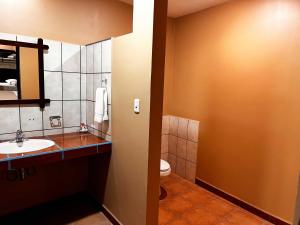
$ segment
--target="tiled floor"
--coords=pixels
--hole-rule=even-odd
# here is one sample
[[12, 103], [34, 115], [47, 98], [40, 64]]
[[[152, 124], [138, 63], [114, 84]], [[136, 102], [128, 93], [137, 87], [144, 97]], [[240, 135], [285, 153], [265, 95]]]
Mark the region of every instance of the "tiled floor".
[[166, 190], [168, 195], [165, 199], [160, 201], [159, 214], [159, 225], [271, 225], [270, 223], [236, 206], [221, 198], [190, 182], [183, 179], [175, 174], [171, 174], [170, 176], [161, 178], [161, 184]]
[[98, 204], [93, 201], [90, 197], [84, 194], [80, 194], [66, 198], [50, 203], [42, 205], [32, 208], [13, 214], [0, 218], [0, 224], [7, 225], [112, 225], [109, 221], [100, 210]]

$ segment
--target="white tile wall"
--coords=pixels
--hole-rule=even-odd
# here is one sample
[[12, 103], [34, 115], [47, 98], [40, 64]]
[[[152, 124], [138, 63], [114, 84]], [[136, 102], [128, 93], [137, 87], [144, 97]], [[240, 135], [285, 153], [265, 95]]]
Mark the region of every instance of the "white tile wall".
[[187, 133], [188, 123], [188, 119], [182, 118], [178, 118], [178, 137], [182, 138], [187, 139]]
[[21, 125], [21, 129], [24, 131], [30, 131], [35, 130], [35, 131], [39, 130], [43, 130], [42, 112], [39, 106], [33, 106], [29, 105], [31, 106], [22, 106], [20, 107]]
[[80, 122], [86, 124], [87, 124], [87, 113], [86, 109], [87, 101], [81, 101], [81, 115]]
[[94, 74], [93, 77], [94, 75], [93, 82], [93, 88], [92, 86], [93, 90], [93, 101], [95, 101], [95, 96], [97, 88], [100, 88], [101, 86], [102, 74]]
[[164, 115], [162, 119], [162, 134], [161, 159], [167, 159], [171, 166], [172, 171], [190, 181], [195, 182], [197, 160], [198, 144], [199, 125], [199, 121], [191, 120], [174, 116]]
[[37, 43], [38, 39], [39, 38], [26, 36], [21, 35], [17, 35], [17, 41], [31, 43]]
[[47, 98], [51, 100], [62, 100], [62, 73], [60, 72], [50, 72], [46, 71], [44, 72], [45, 88], [45, 98]]
[[185, 178], [193, 182], [195, 182], [196, 166], [196, 164], [188, 161], [186, 161], [186, 167]]
[[102, 59], [102, 72], [109, 73], [111, 72], [111, 48], [112, 50], [111, 45], [111, 40], [107, 40], [103, 42], [102, 43], [102, 53], [104, 57]]
[[82, 48], [78, 45], [63, 43], [62, 44], [62, 71], [67, 72], [75, 72], [80, 73], [80, 50]]
[[12, 140], [16, 138], [16, 134], [14, 133], [11, 133], [7, 134], [0, 134], [0, 141], [3, 141]]
[[4, 33], [0, 33], [0, 39], [9, 40], [16, 41], [16, 35], [12, 34]]
[[49, 40], [44, 40], [44, 44], [48, 45], [49, 47], [49, 51], [48, 49], [47, 54], [44, 54], [44, 69], [48, 71], [60, 71], [62, 70], [61, 65], [61, 46], [62, 46], [61, 42]]
[[[92, 132], [109, 140], [111, 139], [112, 132], [111, 129], [111, 75], [110, 70], [111, 52], [111, 40], [106, 41], [97, 43], [87, 46], [87, 65], [86, 86], [86, 99], [88, 100], [86, 106], [87, 114], [86, 118], [87, 124]], [[109, 120], [98, 123], [94, 122], [95, 96], [96, 90], [100, 87], [106, 87], [108, 94], [108, 104]], [[106, 67], [107, 71], [103, 71]]]
[[94, 75], [92, 74], [87, 74], [86, 77], [86, 99], [90, 101], [93, 101], [94, 91], [93, 87], [94, 79]]
[[186, 175], [186, 160], [183, 159], [179, 157], [177, 157], [176, 160], [176, 170], [175, 172], [182, 177], [185, 177]]
[[24, 131], [25, 135], [26, 138], [35, 137], [42, 137], [44, 135], [43, 132], [44, 131], [30, 131], [28, 132]]
[[93, 73], [100, 73], [102, 72], [101, 67], [102, 62], [101, 61], [102, 53], [101, 46], [102, 46], [101, 42], [97, 43], [93, 45], [94, 47], [93, 67]]
[[91, 101], [87, 101], [87, 125], [90, 127], [94, 127], [94, 103]]
[[86, 97], [87, 92], [87, 88], [85, 87], [87, 87], [87, 83], [86, 78], [87, 80], [87, 74], [81, 74], [81, 100], [84, 100], [88, 99]]
[[196, 142], [198, 142], [198, 135], [199, 125], [199, 121], [191, 120], [190, 120], [188, 124], [188, 140]]
[[0, 134], [6, 133], [10, 133], [15, 132], [19, 129], [20, 129], [19, 109], [19, 106], [10, 106], [6, 107], [0, 107], [1, 123], [0, 130]]
[[[104, 121], [103, 120], [102, 125], [101, 129], [102, 133], [104, 133], [110, 135], [112, 134], [111, 125], [111, 119], [110, 119], [106, 121]], [[111, 106], [108, 106], [108, 117], [111, 118]]]
[[[62, 114], [62, 110], [63, 102], [61, 101], [51, 101], [51, 103], [50, 105], [45, 107], [43, 115], [44, 129], [52, 129], [50, 123], [50, 119], [48, 119], [52, 116], [61, 116], [63, 119]], [[63, 122], [62, 119], [61, 122]]]
[[80, 73], [63, 73], [63, 100], [80, 100], [80, 84]]
[[170, 117], [165, 115], [163, 116], [162, 125], [162, 134], [166, 134], [167, 135], [169, 134], [170, 118]]
[[170, 135], [169, 134], [168, 145], [168, 149], [169, 153], [171, 153], [175, 155], [177, 155], [177, 142], [178, 138], [176, 136]]
[[170, 136], [166, 135], [162, 135], [161, 146], [161, 153], [168, 153], [168, 137]]
[[64, 128], [64, 133], [70, 133], [79, 132], [80, 127], [71, 127], [67, 128]]
[[80, 124], [80, 101], [63, 101], [63, 115], [64, 121], [63, 125], [64, 127], [68, 127], [79, 126]]
[[178, 136], [177, 141], [177, 156], [183, 159], [186, 159], [187, 157], [187, 140], [185, 139], [179, 138]]
[[81, 73], [87, 73], [87, 47], [85, 46], [81, 46]]
[[[111, 41], [109, 40], [86, 46], [77, 45], [50, 40], [44, 40], [45, 44], [49, 45], [49, 50], [44, 52], [44, 63], [45, 97], [51, 99], [51, 103], [42, 112], [38, 106], [18, 106], [0, 107], [0, 115], [6, 119], [1, 120], [0, 129], [0, 140], [4, 140], [14, 138], [17, 130], [22, 128], [28, 137], [34, 136], [58, 134], [70, 132], [77, 132], [81, 122], [86, 123], [90, 126], [91, 132], [111, 140], [112, 131], [111, 130]], [[94, 97], [96, 88], [105, 86], [104, 79], [107, 79], [107, 84], [109, 107], [109, 120], [97, 125], [94, 122]], [[37, 38], [18, 35], [0, 33], [0, 39], [17, 40], [34, 43], [37, 43]], [[49, 116], [61, 116], [62, 128], [51, 128]]]
[[111, 105], [111, 89], [112, 85], [111, 80], [111, 73], [103, 73], [101, 79], [102, 79], [101, 83], [101, 87], [105, 87], [107, 88], [108, 96], [108, 104]]
[[64, 129], [60, 128], [58, 129], [56, 129], [44, 130], [44, 135], [52, 135], [63, 134], [64, 133]]
[[169, 131], [171, 135], [177, 136], [178, 134], [178, 124], [179, 122], [178, 117], [172, 116], [170, 116], [170, 129]]
[[190, 141], [187, 141], [187, 155], [186, 159], [191, 162], [196, 163], [197, 161], [197, 155], [198, 147], [198, 143]]
[[93, 62], [94, 64], [94, 49], [93, 45], [88, 45], [87, 48], [87, 73], [94, 73]]

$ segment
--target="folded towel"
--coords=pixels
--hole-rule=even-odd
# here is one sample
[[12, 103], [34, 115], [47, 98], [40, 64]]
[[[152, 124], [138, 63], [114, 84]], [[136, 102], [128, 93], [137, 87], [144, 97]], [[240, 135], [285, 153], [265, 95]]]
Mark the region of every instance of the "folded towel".
[[15, 79], [6, 79], [8, 80], [4, 80], [10, 85], [16, 86], [17, 82], [17, 80]]
[[108, 96], [106, 88], [97, 88], [96, 92], [95, 107], [95, 114], [94, 121], [100, 123], [104, 121], [108, 120]]

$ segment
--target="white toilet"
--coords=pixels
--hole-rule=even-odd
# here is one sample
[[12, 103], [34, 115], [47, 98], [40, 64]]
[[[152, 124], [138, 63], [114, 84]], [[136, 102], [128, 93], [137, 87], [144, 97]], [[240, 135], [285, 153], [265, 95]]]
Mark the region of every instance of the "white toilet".
[[171, 169], [170, 164], [166, 161], [161, 159], [160, 162], [160, 175], [161, 177], [170, 175], [171, 171]]
[[[170, 164], [166, 161], [161, 159], [160, 162], [160, 177], [164, 177], [170, 175], [171, 173], [171, 169]], [[166, 190], [162, 187], [160, 185], [159, 192], [160, 196], [160, 200], [163, 200], [167, 195], [167, 194]]]

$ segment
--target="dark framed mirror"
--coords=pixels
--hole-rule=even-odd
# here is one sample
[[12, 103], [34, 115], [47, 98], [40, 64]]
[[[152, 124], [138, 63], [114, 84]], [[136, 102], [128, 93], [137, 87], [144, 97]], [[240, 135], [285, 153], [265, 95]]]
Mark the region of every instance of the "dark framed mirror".
[[50, 99], [45, 99], [44, 82], [44, 50], [49, 50], [48, 46], [43, 44], [43, 39], [38, 38], [37, 43], [30, 43], [5, 40], [0, 40], [0, 105], [21, 104], [39, 104], [41, 108], [44, 108], [46, 104], [50, 103]]

